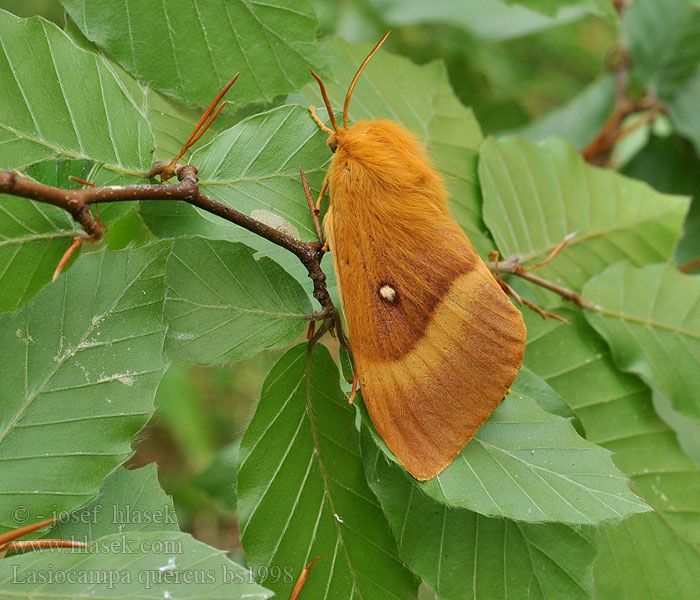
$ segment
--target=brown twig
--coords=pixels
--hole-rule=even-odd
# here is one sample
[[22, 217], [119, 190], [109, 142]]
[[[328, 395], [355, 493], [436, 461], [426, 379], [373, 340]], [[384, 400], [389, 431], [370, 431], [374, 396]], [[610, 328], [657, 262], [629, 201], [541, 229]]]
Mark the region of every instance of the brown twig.
[[[192, 164], [178, 167], [178, 184], [149, 184], [122, 186], [110, 186], [69, 190], [42, 184], [10, 171], [0, 172], [0, 192], [51, 204], [68, 211], [83, 228], [85, 233], [78, 232], [76, 236], [88, 241], [96, 241], [102, 237], [105, 227], [91, 216], [89, 211], [91, 204], [144, 200], [181, 200], [246, 229], [293, 253], [305, 267], [314, 285], [313, 295], [322, 307], [321, 311], [311, 316], [328, 322], [325, 332], [331, 329], [337, 334], [340, 341], [349, 352], [349, 345], [343, 330], [339, 312], [334, 306], [326, 284], [326, 276], [321, 267], [324, 246], [320, 241], [304, 242], [265, 224], [233, 208], [212, 199], [199, 191], [197, 169]], [[160, 161], [154, 167], [151, 176], [155, 176], [168, 167], [168, 162]], [[70, 256], [64, 255], [63, 266]], [[76, 242], [70, 248], [75, 251]]]
[[[565, 301], [569, 301], [586, 310], [596, 310], [594, 306], [580, 297], [579, 293], [569, 288], [561, 286], [543, 278], [531, 272], [525, 268], [519, 266], [519, 257], [515, 255], [498, 262], [487, 262], [486, 264], [489, 269], [496, 274], [503, 273], [512, 274], [553, 292], [562, 297]], [[536, 309], [528, 302], [523, 300], [524, 303], [537, 312], [542, 311]]]
[[[627, 98], [623, 98], [617, 101], [615, 108], [612, 113], [593, 140], [582, 149], [582, 157], [589, 163], [603, 165], [607, 159], [609, 152], [617, 142], [640, 126], [646, 124], [662, 113], [666, 111], [666, 107], [652, 94], [648, 94], [643, 98], [634, 100]], [[647, 113], [641, 117], [640, 122], [626, 127], [621, 126], [627, 116], [641, 112]]]
[[19, 176], [13, 171], [2, 171], [0, 175], [0, 193], [4, 193], [24, 197], [57, 206], [71, 214], [75, 221], [79, 223], [85, 232], [96, 239], [102, 238], [104, 227], [90, 215], [89, 204], [84, 200], [91, 194], [98, 194], [102, 191], [110, 188], [87, 188], [76, 190], [68, 190], [45, 185], [31, 180], [24, 176]]
[[[617, 142], [639, 127], [648, 123], [659, 114], [666, 111], [665, 105], [659, 101], [655, 94], [649, 89], [643, 98], [635, 98], [631, 96], [629, 88], [629, 72], [630, 58], [621, 33], [619, 40], [611, 47], [606, 56], [606, 67], [615, 73], [615, 102], [612, 112], [597, 134], [582, 150], [582, 155], [586, 161], [592, 164], [603, 166], [607, 164], [612, 149]], [[628, 127], [622, 127], [623, 122], [629, 115], [641, 112], [647, 113], [639, 121]], [[621, 18], [630, 0], [612, 0], [612, 4]]]

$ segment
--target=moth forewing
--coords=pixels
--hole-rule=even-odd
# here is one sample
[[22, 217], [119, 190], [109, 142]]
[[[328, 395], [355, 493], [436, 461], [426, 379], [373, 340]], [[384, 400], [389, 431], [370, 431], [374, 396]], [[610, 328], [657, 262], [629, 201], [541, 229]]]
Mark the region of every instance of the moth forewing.
[[[324, 225], [340, 289], [357, 372], [364, 399], [376, 429], [408, 471], [423, 481], [438, 475], [455, 458], [503, 398], [515, 378], [523, 358], [526, 332], [521, 313], [514, 307], [449, 212], [443, 183], [412, 134], [395, 122], [386, 120], [362, 121], [347, 127], [347, 110], [351, 92], [367, 59], [359, 70], [346, 98], [343, 128], [334, 123], [328, 142], [334, 154], [326, 180], [330, 194], [330, 206]], [[327, 110], [332, 110], [324, 93]]]

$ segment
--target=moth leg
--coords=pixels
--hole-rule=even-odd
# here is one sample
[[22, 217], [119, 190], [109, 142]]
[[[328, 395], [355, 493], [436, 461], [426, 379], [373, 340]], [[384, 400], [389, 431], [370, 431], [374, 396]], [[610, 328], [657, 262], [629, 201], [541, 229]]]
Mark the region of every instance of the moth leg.
[[334, 133], [334, 131], [327, 127], [316, 114], [316, 109], [313, 105], [308, 107], [312, 117], [321, 130], [330, 135]]
[[325, 178], [322, 187], [320, 191], [319, 196], [316, 202], [315, 209], [317, 217], [320, 213], [320, 209], [321, 203], [326, 192], [328, 187], [328, 182], [327, 178]]
[[[324, 244], [324, 237], [321, 225], [318, 216], [319, 218], [320, 211], [315, 206], [308, 180], [302, 166], [300, 164], [300, 173], [304, 190], [308, 205], [317, 235], [320, 242]], [[324, 245], [324, 249], [327, 243], [327, 241]], [[324, 184], [325, 186], [325, 179]]]
[[352, 390], [351, 393], [349, 400], [349, 404], [353, 404], [354, 399], [356, 395], [359, 381], [358, 375], [356, 370], [353, 370]]

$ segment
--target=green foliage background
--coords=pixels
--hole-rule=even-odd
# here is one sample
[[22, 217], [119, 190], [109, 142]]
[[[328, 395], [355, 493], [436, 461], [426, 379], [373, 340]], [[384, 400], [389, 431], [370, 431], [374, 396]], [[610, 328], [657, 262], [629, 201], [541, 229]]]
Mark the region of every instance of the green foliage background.
[[[242, 75], [229, 94], [229, 106], [188, 159], [199, 168], [202, 192], [247, 214], [262, 210], [280, 216], [305, 241], [315, 237], [298, 174], [302, 163], [317, 194], [330, 159], [324, 138], [304, 107], [321, 102], [307, 69], [321, 73], [338, 110], [356, 67], [387, 28], [394, 30], [383, 50], [370, 63], [353, 95], [350, 118], [392, 118], [416, 133], [448, 186], [452, 212], [480, 253], [518, 254], [526, 267], [544, 259], [569, 232], [576, 238], [537, 274], [581, 292], [597, 311], [568, 307], [558, 296], [517, 279], [510, 282], [523, 296], [568, 319], [568, 325], [527, 312], [528, 344], [524, 365], [510, 393], [452, 465], [432, 481], [419, 483], [406, 474], [374, 430], [361, 402], [349, 407], [333, 340], [307, 350], [304, 315], [316, 309], [305, 269], [286, 251], [183, 203], [164, 201], [102, 205], [99, 218], [110, 228], [103, 243], [84, 247], [56, 283], [48, 283], [77, 226], [61, 209], [0, 194], [0, 381], [0, 533], [59, 513], [63, 521], [37, 536], [81, 539], [96, 544], [91, 552], [35, 552], [0, 559], [0, 598], [85, 598], [246, 598], [287, 597], [303, 565], [320, 555], [300, 598], [510, 598], [695, 598], [700, 577], [700, 279], [677, 269], [700, 256], [700, 5], [692, 0], [635, 0], [619, 15], [609, 0], [298, 0], [138, 3], [126, 0], [3, 1], [0, 10], [0, 169], [14, 169], [44, 184], [76, 188], [69, 174], [107, 186], [141, 182], [152, 161], [175, 154], [205, 105], [237, 70]], [[658, 96], [667, 110], [614, 147], [603, 170], [585, 163], [579, 153], [603, 125], [615, 106], [614, 58], [620, 46], [629, 52], [629, 94]], [[32, 573], [117, 573], [118, 582], [37, 581]], [[114, 519], [125, 510], [159, 516], [155, 519]], [[331, 292], [337, 297], [330, 260], [325, 261]]]

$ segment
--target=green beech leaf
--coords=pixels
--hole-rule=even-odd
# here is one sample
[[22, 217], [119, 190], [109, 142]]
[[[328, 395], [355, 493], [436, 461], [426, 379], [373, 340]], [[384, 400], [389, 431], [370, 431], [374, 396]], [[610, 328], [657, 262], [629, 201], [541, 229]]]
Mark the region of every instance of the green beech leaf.
[[264, 350], [282, 347], [291, 343], [303, 332], [307, 322], [304, 317], [312, 311], [310, 302], [302, 287], [278, 265], [266, 257], [257, 261], [253, 257], [253, 250], [243, 245], [201, 238], [177, 239], [168, 260], [166, 276], [167, 286], [165, 317], [168, 328], [166, 351], [169, 357], [206, 364], [224, 363], [242, 359]]
[[272, 100], [276, 96], [295, 90], [306, 81], [309, 67], [323, 71], [324, 62], [316, 43], [317, 19], [310, 0], [273, 0], [269, 2], [250, 2], [243, 0], [198, 3], [190, 0], [171, 0], [165, 3], [137, 4], [130, 0], [118, 0], [106, 4], [97, 0], [62, 0], [63, 5], [86, 37], [103, 47], [136, 78], [149, 82], [152, 86], [189, 104], [208, 104], [229, 79], [237, 72], [242, 73], [231, 94], [232, 101], [242, 103]]
[[[618, 467], [631, 478], [631, 488], [657, 511], [670, 527], [689, 541], [700, 544], [700, 505], [696, 502], [700, 488], [700, 470], [681, 449], [673, 432], [654, 412], [650, 390], [638, 377], [618, 371], [606, 344], [587, 323], [583, 315], [570, 311], [562, 311], [571, 324], [559, 326], [552, 321], [544, 321], [526, 314], [529, 336], [525, 364], [542, 377], [565, 398], [582, 423], [588, 440], [614, 451], [613, 459]], [[596, 382], [594, 398], [590, 384]], [[567, 348], [567, 353], [561, 352], [560, 348]]]
[[637, 270], [624, 262], [609, 268], [588, 282], [583, 289], [584, 296], [598, 306], [596, 312], [589, 311], [585, 313], [589, 322], [606, 340], [610, 346], [614, 360], [623, 370], [637, 374], [654, 389], [658, 389], [668, 398], [675, 409], [687, 416], [700, 420], [700, 401], [697, 394], [700, 389], [700, 277], [684, 275], [669, 265], [651, 265]]
[[17, 168], [48, 157], [88, 158], [101, 161], [111, 170], [136, 172], [150, 169], [149, 149], [153, 146], [153, 137], [145, 117], [128, 95], [104, 58], [79, 48], [56, 26], [38, 18], [23, 20], [0, 10], [0, 160], [0, 168]]
[[[366, 67], [353, 93], [349, 111], [349, 120], [353, 122], [360, 119], [391, 119], [397, 121], [423, 141], [428, 155], [443, 178], [449, 193], [452, 213], [460, 224], [466, 230], [477, 250], [484, 254], [493, 249], [493, 244], [486, 235], [482, 220], [476, 172], [477, 151], [482, 140], [481, 131], [471, 110], [464, 107], [451, 90], [444, 63], [436, 62], [422, 66], [415, 65], [405, 58], [392, 55], [382, 49]], [[356, 71], [371, 49], [372, 45], [358, 45], [335, 39], [325, 45], [324, 51], [335, 77], [325, 82], [333, 108], [341, 112], [348, 87]], [[318, 107], [324, 107], [317, 83], [313, 82], [303, 89], [303, 101]], [[328, 122], [325, 109], [319, 108], [319, 116]], [[320, 138], [324, 143], [326, 138], [324, 133]]]
[[[52, 205], [10, 195], [0, 195], [0, 306], [0, 312], [14, 310], [29, 300], [46, 284], [50, 281], [61, 258], [77, 234], [81, 233], [81, 228], [66, 211]], [[67, 189], [76, 189], [84, 186], [70, 179], [70, 175], [102, 185], [121, 185], [143, 182], [137, 178], [104, 169], [102, 163], [81, 159], [49, 159], [33, 164], [22, 171], [25, 176], [44, 184]], [[133, 202], [104, 203], [99, 211], [99, 219], [109, 227], [135, 208]], [[97, 215], [97, 209], [93, 208], [93, 216]], [[79, 257], [80, 251], [76, 251], [74, 256]], [[70, 267], [71, 261], [64, 271]]]
[[215, 600], [267, 599], [273, 594], [256, 584], [250, 572], [226, 558], [225, 552], [213, 548], [195, 540], [190, 535], [178, 532], [129, 531], [102, 537], [95, 541], [91, 551], [36, 551], [0, 560], [0, 597], [28, 600], [39, 597], [48, 600], [111, 598], [123, 600], [173, 600], [179, 597], [204, 598]]
[[[40, 597], [59, 600], [69, 594], [71, 598], [109, 598], [173, 600], [183, 593], [193, 598], [237, 599], [270, 597], [271, 593], [255, 584], [253, 574], [225, 558], [222, 552], [206, 546], [179, 532], [171, 498], [165, 495], [158, 482], [156, 464], [136, 470], [117, 469], [106, 478], [98, 496], [85, 505], [69, 513], [59, 513], [59, 522], [45, 536], [49, 538], [80, 541], [91, 545], [91, 551], [49, 552], [6, 557], [0, 564], [0, 596], [26, 599]], [[43, 575], [43, 580], [36, 580], [37, 573]], [[53, 553], [56, 560], [48, 560]]]
[[589, 528], [573, 528], [559, 524], [536, 524], [486, 517], [465, 509], [447, 507], [424, 494], [410, 481], [408, 475], [386, 458], [363, 427], [362, 452], [369, 485], [379, 499], [397, 540], [400, 553], [411, 569], [431, 585], [441, 600], [464, 600], [482, 598], [510, 600], [529, 599], [590, 598], [592, 591], [592, 565], [595, 554], [595, 537]]
[[102, 537], [116, 533], [135, 532], [179, 532], [175, 511], [171, 500], [160, 487], [156, 462], [142, 468], [130, 470], [120, 466], [106, 477], [97, 496], [86, 504], [69, 513], [60, 513], [58, 523], [52, 527], [44, 537], [52, 539], [68, 539], [89, 543]]
[[497, 41], [520, 37], [579, 19], [586, 13], [579, 8], [574, 6], [569, 6], [560, 11], [555, 18], [546, 16], [541, 12], [500, 0], [481, 0], [477, 2], [465, 2], [461, 0], [435, 0], [429, 3], [419, 0], [369, 0], [371, 5], [378, 11], [386, 22], [394, 26], [414, 25], [428, 23], [447, 24], [458, 27], [486, 39]]
[[539, 376], [525, 366], [521, 366], [516, 379], [511, 386], [511, 392], [529, 397], [535, 400], [539, 407], [549, 413], [570, 419], [575, 416], [573, 412], [562, 397], [558, 394]]
[[700, 114], [697, 109], [697, 98], [700, 97], [700, 67], [695, 72], [677, 91], [673, 98], [668, 102], [669, 108], [669, 115], [674, 125], [679, 133], [689, 139], [694, 144], [697, 155], [700, 155]]
[[659, 417], [675, 432], [680, 445], [687, 454], [700, 466], [700, 420], [685, 415], [676, 409], [669, 398], [654, 387], [652, 389], [652, 396], [654, 408]]
[[688, 205], [687, 198], [659, 194], [645, 184], [621, 176], [611, 171], [588, 166], [569, 143], [554, 139], [537, 147], [514, 136], [499, 141], [489, 140], [482, 147], [479, 174], [484, 196], [484, 218], [503, 256], [518, 254], [525, 265], [541, 261], [569, 234], [575, 232], [576, 236], [556, 259], [538, 269], [538, 274], [547, 279], [578, 289], [593, 275], [602, 271], [610, 264], [624, 259], [638, 265], [669, 260], [678, 238]]
[[[131, 452], [131, 438], [145, 424], [153, 409], [153, 397], [164, 368], [162, 357], [164, 330], [162, 323], [165, 260], [171, 244], [161, 243], [137, 249], [115, 252], [104, 251], [82, 256], [74, 267], [18, 311], [0, 316], [0, 337], [3, 349], [0, 373], [4, 385], [0, 431], [0, 476], [3, 501], [0, 505], [0, 530], [6, 530], [50, 517], [53, 512], [72, 509], [96, 494], [103, 477]], [[20, 516], [12, 510], [22, 507]]]
[[[303, 107], [284, 106], [249, 118], [216, 136], [213, 141], [195, 152], [190, 161], [198, 166], [201, 191], [214, 199], [249, 215], [256, 211], [263, 210], [283, 219], [298, 231], [303, 240], [314, 240], [316, 236], [301, 182], [299, 166], [303, 166], [315, 195], [319, 192], [330, 154], [325, 143], [326, 136], [318, 128]], [[268, 256], [296, 278], [311, 295], [312, 286], [306, 270], [297, 258], [286, 250], [242, 228], [182, 202], [142, 202], [140, 212], [149, 228], [159, 237], [176, 237], [198, 235], [213, 239], [224, 239], [243, 243], [258, 250], [258, 256]]]
[[[416, 597], [417, 583], [398, 557], [394, 539], [377, 500], [367, 485], [359, 450], [359, 434], [354, 424], [355, 414], [339, 386], [339, 373], [328, 351], [318, 343], [311, 353], [304, 343], [288, 351], [273, 368], [264, 384], [260, 403], [241, 443], [238, 483], [238, 504], [243, 542], [249, 564], [256, 570], [291, 565], [296, 576], [309, 561], [320, 556], [326, 557], [314, 566], [302, 593], [310, 598], [410, 599]], [[283, 598], [289, 597], [293, 581], [263, 582]]]
[[574, 145], [577, 149], [581, 149], [594, 138], [606, 121], [613, 110], [615, 99], [615, 83], [614, 76], [610, 74], [602, 76], [588, 86], [577, 96], [562, 106], [529, 123], [517, 131], [520, 136], [531, 141], [540, 141], [552, 137], [560, 137], [566, 139]]
[[594, 563], [595, 598], [613, 598], [621, 600], [638, 600], [642, 598], [653, 598], [659, 600], [691, 599], [695, 597], [700, 583], [700, 546], [687, 543], [670, 528], [658, 514], [651, 513], [631, 517], [615, 527], [603, 526], [598, 534], [598, 555]]
[[577, 434], [570, 421], [542, 410], [532, 398], [513, 391], [496, 409], [451, 465], [432, 480], [415, 483], [421, 491], [437, 501], [453, 507], [463, 507], [487, 516], [502, 516], [522, 521], [539, 522], [548, 521], [575, 524], [593, 524], [603, 520], [620, 519], [630, 514], [651, 510], [644, 502], [630, 492], [627, 479], [614, 465], [609, 451], [585, 440]]
[[[119, 80], [124, 91], [129, 95], [133, 102], [145, 116], [149, 123], [154, 137], [154, 147], [149, 149], [149, 160], [170, 159], [178, 154], [184, 142], [189, 136], [204, 110], [200, 107], [190, 108], [178, 101], [167, 97], [148, 85], [143, 85], [99, 48], [85, 38], [72, 20], [66, 19], [65, 30], [75, 43], [79, 44], [102, 57], [112, 72]], [[220, 128], [230, 114], [230, 108], [223, 111], [212, 125], [203, 135], [197, 146], [207, 143]], [[181, 162], [187, 161], [192, 152], [188, 149]]]
[[[0, 291], [0, 312], [4, 312], [14, 310], [32, 298], [51, 278], [61, 258], [70, 245], [78, 227], [69, 214], [58, 207], [14, 196], [0, 195]], [[70, 182], [66, 187], [79, 187], [77, 183]], [[87, 171], [79, 168], [78, 172]]]
[[623, 26], [633, 71], [646, 87], [651, 87], [664, 97], [670, 98], [675, 91], [695, 70], [700, 60], [700, 10], [691, 6], [684, 0], [636, 0], [624, 10]]
[[[148, 120], [154, 134], [154, 151], [150, 156], [153, 161], [164, 159], [170, 160], [179, 153], [185, 141], [193, 130], [203, 111], [197, 108], [189, 108], [159, 93], [150, 87], [139, 86], [131, 93], [134, 100], [140, 105]], [[195, 146], [199, 147], [210, 141], [226, 115], [226, 108], [210, 128], [203, 135]], [[180, 162], [184, 164], [190, 160], [192, 150], [188, 150]], [[122, 81], [130, 81], [130, 76], [126, 74], [121, 77]], [[114, 71], [119, 72], [118, 67], [114, 65]]]
[[[212, 142], [194, 153], [191, 160], [198, 167], [201, 192], [248, 215], [255, 210], [265, 210], [277, 215], [294, 226], [304, 239], [315, 239], [315, 233], [301, 182], [299, 166], [302, 165], [310, 181], [317, 190], [325, 174], [325, 167], [330, 159], [330, 153], [325, 144], [326, 137], [312, 120], [308, 111], [300, 107], [285, 106], [251, 117], [216, 136]], [[220, 224], [220, 219], [211, 215], [203, 216]]]
[[[675, 589], [688, 590], [700, 587], [700, 570], [689, 564], [696, 561], [700, 551], [700, 468], [681, 450], [673, 431], [655, 414], [649, 389], [635, 376], [620, 372], [615, 366], [605, 343], [586, 322], [584, 316], [577, 312], [564, 311], [570, 325], [528, 317], [529, 336], [525, 362], [532, 370], [544, 377], [555, 390], [562, 394], [582, 422], [589, 440], [612, 450], [615, 463], [631, 478], [632, 488], [654, 508], [656, 512], [632, 516], [618, 525], [604, 525], [599, 534], [601, 553], [594, 566], [597, 598], [620, 597], [633, 600], [635, 589], [667, 589], [669, 594], [658, 596], [666, 598], [693, 597], [686, 595], [672, 595]], [[688, 565], [679, 579], [670, 574], [668, 562], [671, 556], [688, 558]], [[652, 592], [645, 592], [645, 597], [655, 597]]]

